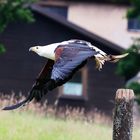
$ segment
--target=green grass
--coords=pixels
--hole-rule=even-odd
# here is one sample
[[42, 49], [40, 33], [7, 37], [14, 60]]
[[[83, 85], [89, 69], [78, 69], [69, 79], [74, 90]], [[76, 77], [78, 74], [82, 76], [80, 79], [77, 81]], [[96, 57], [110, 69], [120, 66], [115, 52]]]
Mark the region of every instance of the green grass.
[[[98, 124], [90, 124], [85, 122], [79, 121], [68, 120], [56, 119], [52, 117], [42, 117], [38, 115], [36, 115], [32, 113], [22, 112], [24, 113], [18, 112], [19, 113], [13, 112], [0, 112], [0, 140], [111, 140], [112, 138], [112, 130], [111, 126]], [[140, 131], [140, 127], [138, 130], [138, 128], [134, 130], [134, 135], [133, 140], [139, 140]]]

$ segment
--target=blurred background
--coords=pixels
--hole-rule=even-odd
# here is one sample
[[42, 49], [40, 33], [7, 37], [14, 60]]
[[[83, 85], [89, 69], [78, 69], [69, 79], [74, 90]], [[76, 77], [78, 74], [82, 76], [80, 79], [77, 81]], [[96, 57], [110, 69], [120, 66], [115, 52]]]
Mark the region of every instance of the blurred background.
[[[38, 74], [46, 63], [48, 61], [44, 58], [38, 57], [37, 55], [28, 51], [31, 46], [40, 45], [45, 45], [71, 39], [80, 39], [88, 41], [109, 54], [121, 54], [129, 51], [129, 56], [114, 64], [106, 63], [101, 72], [95, 69], [95, 63], [93, 60], [89, 60], [87, 65], [75, 74], [75, 76], [68, 82], [62, 86], [52, 91], [45, 96], [40, 105], [31, 104], [28, 111], [28, 107], [20, 110], [27, 112], [39, 112], [39, 107], [42, 112], [43, 116], [46, 116], [49, 105], [52, 112], [53, 116], [60, 116], [64, 119], [70, 118], [71, 121], [76, 116], [85, 116], [79, 119], [85, 122], [96, 121], [101, 123], [106, 121], [111, 120], [113, 107], [114, 107], [114, 101], [115, 93], [118, 88], [124, 88], [124, 87], [133, 89], [136, 95], [135, 110], [135, 118], [139, 118], [140, 88], [140, 7], [140, 0], [60, 0], [0, 0], [0, 90], [1, 94], [0, 105], [1, 107], [5, 105], [13, 103], [27, 95], [36, 79]], [[0, 129], [0, 132], [7, 133], [7, 136], [10, 136], [10, 131]], [[3, 120], [7, 115], [2, 114]], [[138, 128], [137, 130], [140, 135], [140, 131]], [[41, 139], [45, 138], [44, 134]], [[107, 132], [111, 132], [108, 128]], [[71, 112], [74, 112], [75, 116]], [[15, 116], [13, 117], [17, 118], [19, 117]], [[6, 138], [4, 136], [2, 140]]]

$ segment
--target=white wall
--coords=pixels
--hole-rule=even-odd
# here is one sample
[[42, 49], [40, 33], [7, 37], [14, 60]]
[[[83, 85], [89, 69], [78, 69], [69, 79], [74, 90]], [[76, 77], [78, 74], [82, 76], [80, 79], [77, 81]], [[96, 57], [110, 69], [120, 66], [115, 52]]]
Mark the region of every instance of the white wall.
[[94, 33], [104, 38], [121, 46], [124, 48], [128, 48], [132, 43], [132, 37], [140, 37], [140, 31], [139, 33], [129, 32], [127, 30], [127, 18], [126, 20], [125, 15], [127, 8], [128, 7], [120, 6], [108, 5], [89, 3], [91, 4], [83, 3], [73, 3], [69, 5], [68, 18], [68, 20], [88, 30], [89, 31]]

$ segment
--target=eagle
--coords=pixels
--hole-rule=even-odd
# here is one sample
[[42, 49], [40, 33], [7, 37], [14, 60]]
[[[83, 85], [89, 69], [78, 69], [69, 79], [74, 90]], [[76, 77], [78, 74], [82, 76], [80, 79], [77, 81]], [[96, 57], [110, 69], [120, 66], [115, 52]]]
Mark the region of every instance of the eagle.
[[59, 86], [63, 85], [65, 83], [70, 80], [75, 73], [86, 64], [88, 59], [92, 59], [95, 60], [96, 64], [96, 69], [101, 70], [103, 66], [106, 61], [112, 62], [116, 62], [120, 59], [125, 57], [129, 54], [127, 53], [120, 55], [109, 55], [105, 53], [105, 52], [93, 45], [89, 42], [83, 40], [73, 39], [71, 40], [65, 41], [57, 43], [55, 43], [43, 46], [36, 46], [29, 48], [29, 51], [35, 52], [37, 54], [42, 57], [48, 58], [48, 62], [46, 66], [47, 72], [47, 73], [44, 78], [43, 75], [40, 75], [41, 78], [37, 79], [39, 82], [38, 81], [34, 84], [32, 89], [26, 99], [14, 105], [5, 107], [4, 106], [3, 110], [11, 110], [24, 106], [34, 99], [38, 100], [39, 101], [47, 92], [52, 90]]

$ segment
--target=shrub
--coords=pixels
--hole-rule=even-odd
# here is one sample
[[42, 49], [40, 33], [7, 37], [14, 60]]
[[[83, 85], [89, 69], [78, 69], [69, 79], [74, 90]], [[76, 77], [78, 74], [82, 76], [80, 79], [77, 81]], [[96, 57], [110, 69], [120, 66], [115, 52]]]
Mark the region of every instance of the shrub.
[[[0, 32], [3, 32], [9, 23], [17, 21], [21, 20], [19, 21], [29, 22], [33, 22], [34, 20], [34, 18], [32, 13], [30, 9], [29, 10], [29, 5], [36, 0], [0, 0]], [[5, 50], [4, 45], [0, 44], [0, 54], [6, 51], [6, 48]]]
[[130, 0], [130, 2], [132, 5], [132, 7], [127, 10], [126, 16], [128, 19], [132, 18], [136, 18], [140, 19], [140, 0]]
[[123, 59], [119, 61], [117, 68], [117, 74], [121, 75], [121, 76], [125, 77], [126, 80], [128, 80], [137, 74], [140, 70], [140, 52], [139, 54], [140, 49], [140, 45], [139, 43], [137, 44], [138, 43], [134, 44], [127, 50], [126, 51], [128, 54], [129, 52], [129, 55]]
[[140, 84], [137, 82], [133, 82], [131, 83], [127, 86], [127, 88], [133, 89], [137, 97], [136, 99], [140, 105]]

